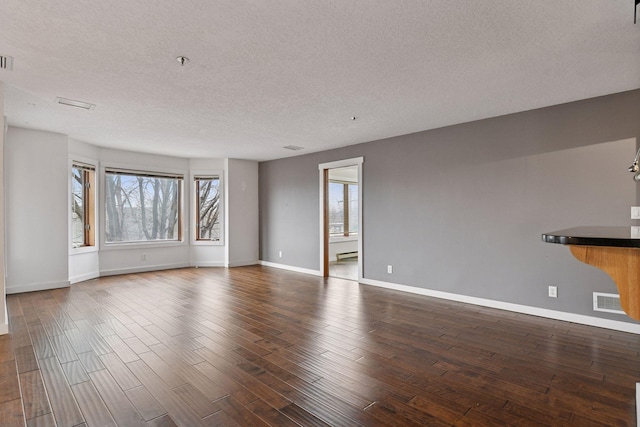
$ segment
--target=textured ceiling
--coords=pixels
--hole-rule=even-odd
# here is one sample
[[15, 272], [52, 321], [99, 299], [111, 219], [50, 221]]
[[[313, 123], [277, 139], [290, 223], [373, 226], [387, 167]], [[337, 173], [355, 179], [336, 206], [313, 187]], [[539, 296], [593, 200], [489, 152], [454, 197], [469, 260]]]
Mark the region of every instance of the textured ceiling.
[[[443, 0], [337, 0], [331, 1], [275, 0], [214, 1], [199, 0], [81, 1], [76, 0], [1, 0], [0, 5], [0, 54], [14, 56], [14, 71], [0, 70], [0, 80], [5, 82], [5, 109], [9, 125], [59, 132], [99, 146], [185, 157], [226, 157], [265, 160], [307, 153], [607, 94], [640, 88], [640, 24], [633, 25], [633, 0], [538, 0], [534, 1], [488, 0], [461, 1]], [[54, 104], [56, 96], [97, 104], [91, 112]], [[281, 147], [291, 145], [306, 147], [304, 151], [291, 152]], [[191, 59], [183, 68], [175, 58], [181, 54]]]

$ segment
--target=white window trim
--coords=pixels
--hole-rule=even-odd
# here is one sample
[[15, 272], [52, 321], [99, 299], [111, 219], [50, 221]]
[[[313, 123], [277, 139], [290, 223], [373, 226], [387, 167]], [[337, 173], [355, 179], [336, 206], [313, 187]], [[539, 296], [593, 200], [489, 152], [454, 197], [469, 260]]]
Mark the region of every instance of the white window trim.
[[[68, 216], [68, 228], [69, 238], [68, 236], [69, 252], [70, 255], [77, 255], [87, 253], [98, 252], [100, 245], [100, 220], [99, 204], [98, 203], [100, 195], [98, 181], [99, 169], [97, 160], [74, 155], [69, 159], [68, 166], [68, 175], [70, 178], [68, 181], [68, 200], [67, 204], [69, 209]], [[94, 186], [94, 207], [95, 223], [93, 224], [94, 230], [95, 245], [91, 246], [73, 247], [73, 232], [71, 207], [73, 202], [72, 197], [72, 182], [71, 178], [73, 165], [77, 163], [82, 163], [95, 168], [95, 179], [96, 183]]]
[[[188, 246], [189, 242], [189, 230], [187, 226], [189, 213], [185, 207], [189, 206], [190, 196], [185, 189], [185, 182], [189, 174], [188, 170], [146, 165], [129, 164], [106, 162], [100, 162], [99, 174], [96, 178], [99, 182], [98, 187], [101, 195], [98, 199], [100, 224], [100, 250], [111, 251], [128, 249]], [[106, 243], [106, 219], [103, 213], [106, 208], [104, 197], [106, 193], [105, 188], [105, 174], [107, 169], [118, 169], [127, 170], [133, 172], [155, 172], [159, 174], [165, 173], [169, 174], [182, 175], [183, 179], [182, 197], [180, 204], [182, 227], [182, 240], [152, 241], [120, 242]]]
[[[190, 238], [190, 244], [194, 246], [224, 246], [225, 238], [225, 198], [224, 175], [224, 171], [219, 169], [206, 170], [204, 169], [199, 169], [190, 171], [189, 178], [190, 182], [189, 184], [191, 201], [190, 206], [190, 224], [189, 228]], [[219, 207], [220, 241], [201, 240], [197, 240], [197, 236], [196, 227], [198, 222], [197, 201], [195, 195], [196, 188], [195, 185], [195, 176], [217, 176], [219, 179], [219, 188], [220, 194]]]

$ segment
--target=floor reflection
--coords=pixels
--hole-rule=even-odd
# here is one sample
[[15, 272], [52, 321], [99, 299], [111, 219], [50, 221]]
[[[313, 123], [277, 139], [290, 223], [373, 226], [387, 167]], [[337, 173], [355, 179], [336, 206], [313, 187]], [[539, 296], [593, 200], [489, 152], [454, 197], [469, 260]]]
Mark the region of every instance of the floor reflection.
[[346, 259], [329, 263], [329, 276], [343, 279], [357, 281], [358, 279], [358, 258], [350, 258]]

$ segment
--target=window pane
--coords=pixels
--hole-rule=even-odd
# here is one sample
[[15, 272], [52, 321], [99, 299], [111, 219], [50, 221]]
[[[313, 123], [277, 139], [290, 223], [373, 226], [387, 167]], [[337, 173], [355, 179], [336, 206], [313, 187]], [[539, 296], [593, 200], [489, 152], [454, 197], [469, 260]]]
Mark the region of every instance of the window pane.
[[358, 184], [349, 184], [348, 188], [349, 194], [349, 234], [356, 234], [359, 232], [358, 213], [358, 209], [359, 205], [358, 200]]
[[329, 182], [329, 231], [330, 235], [344, 235], [344, 184], [336, 182]]
[[198, 204], [197, 209], [197, 240], [203, 240], [220, 241], [219, 203], [220, 199], [220, 179], [217, 177], [210, 178], [198, 178], [195, 180], [196, 186], [196, 199]]
[[95, 213], [94, 209], [95, 203], [95, 169], [91, 166], [85, 166], [74, 164], [72, 166], [72, 179], [71, 183], [72, 199], [71, 203], [72, 235], [72, 247], [95, 246]]
[[105, 204], [106, 238], [106, 243], [123, 242], [174, 240], [179, 240], [180, 189], [181, 179], [137, 175], [133, 173], [129, 174], [106, 172], [105, 177], [106, 200]]
[[72, 247], [78, 247], [85, 246], [85, 195], [84, 191], [85, 185], [85, 174], [83, 169], [74, 166], [72, 169], [72, 205], [71, 209], [72, 215]]

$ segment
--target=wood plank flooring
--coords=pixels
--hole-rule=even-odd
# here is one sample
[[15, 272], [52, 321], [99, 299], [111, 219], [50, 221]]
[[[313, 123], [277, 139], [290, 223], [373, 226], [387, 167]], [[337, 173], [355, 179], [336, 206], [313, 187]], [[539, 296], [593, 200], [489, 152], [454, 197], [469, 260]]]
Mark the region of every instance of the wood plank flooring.
[[379, 289], [344, 280], [321, 278], [264, 267], [256, 266], [230, 269], [186, 269], [102, 278], [55, 290], [7, 296], [10, 333], [0, 337], [0, 426], [325, 426], [606, 426], [635, 425], [635, 383], [640, 380], [640, 336]]

